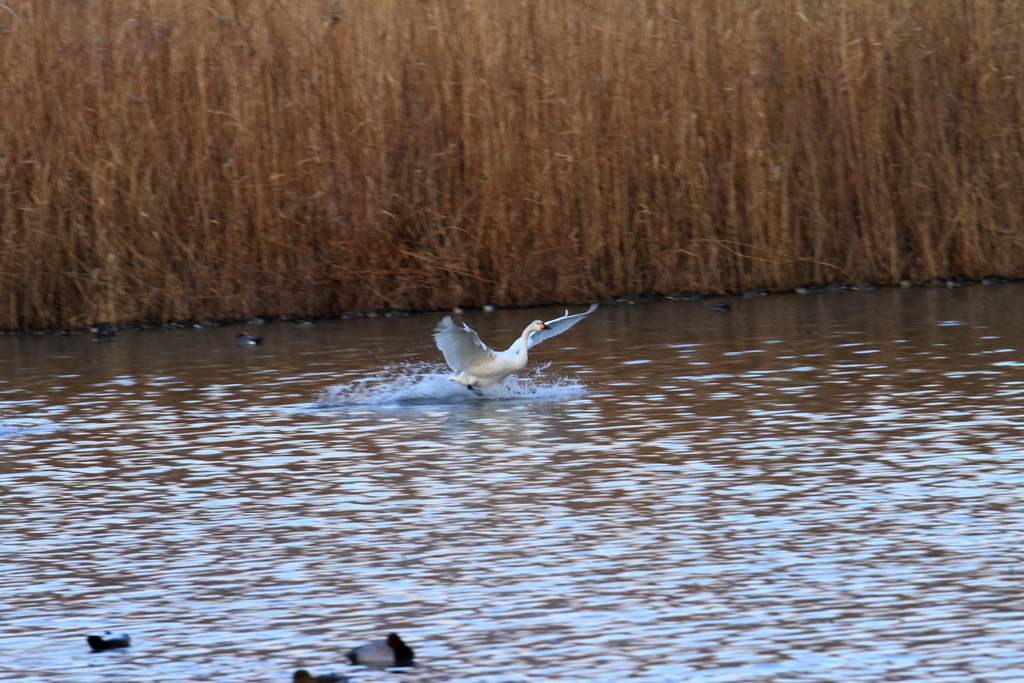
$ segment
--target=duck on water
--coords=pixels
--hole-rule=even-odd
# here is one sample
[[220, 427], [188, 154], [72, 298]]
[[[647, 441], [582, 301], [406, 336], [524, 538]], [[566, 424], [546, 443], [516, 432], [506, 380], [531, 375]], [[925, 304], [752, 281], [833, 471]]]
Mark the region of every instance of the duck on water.
[[346, 656], [351, 664], [361, 664], [373, 667], [401, 667], [412, 666], [414, 662], [414, 651], [395, 633], [390, 633], [386, 639], [374, 641], [354, 648], [348, 652]]

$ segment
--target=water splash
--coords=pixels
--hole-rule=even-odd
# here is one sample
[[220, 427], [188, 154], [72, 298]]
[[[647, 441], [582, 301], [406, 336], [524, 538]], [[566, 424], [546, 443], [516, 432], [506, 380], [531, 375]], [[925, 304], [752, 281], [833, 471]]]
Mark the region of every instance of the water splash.
[[544, 376], [543, 372], [549, 364], [535, 366], [518, 376], [509, 377], [510, 390], [499, 384], [481, 388], [479, 394], [449, 380], [450, 373], [444, 365], [425, 363], [404, 363], [387, 367], [375, 374], [333, 387], [324, 392], [315, 403], [314, 408], [326, 409], [350, 406], [372, 406], [458, 404], [472, 403], [485, 400], [537, 401], [578, 397], [589, 393], [577, 378], [562, 375]]

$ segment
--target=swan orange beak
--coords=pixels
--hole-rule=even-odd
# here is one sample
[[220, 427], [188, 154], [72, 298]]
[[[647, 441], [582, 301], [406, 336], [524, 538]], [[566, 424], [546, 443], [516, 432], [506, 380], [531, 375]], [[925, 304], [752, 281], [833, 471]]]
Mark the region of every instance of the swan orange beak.
[[545, 323], [541, 322], [540, 324], [539, 322], [539, 328], [540, 326], [541, 330], [547, 329], [547, 327]]

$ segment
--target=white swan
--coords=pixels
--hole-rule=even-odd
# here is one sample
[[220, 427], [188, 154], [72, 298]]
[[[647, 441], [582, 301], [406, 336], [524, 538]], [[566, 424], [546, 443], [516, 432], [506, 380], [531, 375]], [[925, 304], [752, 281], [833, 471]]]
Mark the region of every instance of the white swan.
[[586, 312], [562, 317], [545, 322], [536, 319], [526, 327], [521, 335], [506, 351], [496, 352], [487, 347], [480, 339], [476, 332], [464, 324], [461, 328], [455, 325], [450, 316], [446, 316], [435, 329], [434, 340], [454, 373], [449, 379], [472, 390], [498, 383], [509, 389], [508, 377], [526, 366], [528, 359], [528, 350], [546, 339], [562, 333], [591, 313], [598, 307], [593, 303]]

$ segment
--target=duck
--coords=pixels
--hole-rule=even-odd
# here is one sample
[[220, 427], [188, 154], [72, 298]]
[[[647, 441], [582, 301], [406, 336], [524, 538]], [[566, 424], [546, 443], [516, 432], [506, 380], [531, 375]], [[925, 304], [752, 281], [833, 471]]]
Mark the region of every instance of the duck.
[[374, 641], [354, 648], [348, 652], [346, 656], [351, 664], [361, 664], [380, 667], [401, 667], [412, 666], [414, 662], [414, 651], [395, 633], [390, 633], [386, 639]]
[[294, 672], [293, 677], [293, 683], [349, 683], [350, 679], [348, 676], [331, 672], [314, 676], [304, 669], [301, 669]]
[[114, 327], [100, 327], [93, 333], [92, 340], [95, 342], [99, 342], [112, 341], [117, 337], [118, 333], [117, 329]]
[[807, 294], [820, 293], [824, 291], [824, 287], [820, 284], [816, 283], [810, 283], [808, 284], [799, 286], [795, 288], [796, 293], [801, 294]]
[[130, 636], [126, 633], [116, 633], [109, 631], [104, 631], [103, 634], [92, 634], [87, 637], [87, 641], [93, 651], [98, 652], [111, 649], [124, 648], [130, 646], [131, 642]]
[[236, 335], [236, 344], [240, 346], [250, 346], [261, 345], [263, 340], [263, 336], [252, 335], [248, 335], [242, 332], [241, 332]]
[[946, 283], [947, 288], [955, 288], [967, 286], [971, 284], [971, 282], [969, 278], [962, 276], [957, 276], [947, 280]]
[[536, 320], [530, 323], [506, 351], [493, 351], [482, 342], [476, 332], [464, 323], [462, 327], [456, 326], [450, 316], [445, 316], [434, 331], [434, 340], [454, 374], [449, 379], [479, 393], [479, 388], [499, 383], [511, 391], [507, 378], [526, 367], [528, 360], [528, 350], [546, 339], [562, 333], [596, 310], [598, 304], [592, 304], [586, 312], [570, 316], [567, 309], [564, 316], [548, 321]]

